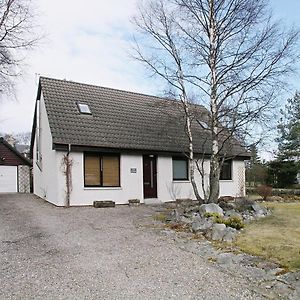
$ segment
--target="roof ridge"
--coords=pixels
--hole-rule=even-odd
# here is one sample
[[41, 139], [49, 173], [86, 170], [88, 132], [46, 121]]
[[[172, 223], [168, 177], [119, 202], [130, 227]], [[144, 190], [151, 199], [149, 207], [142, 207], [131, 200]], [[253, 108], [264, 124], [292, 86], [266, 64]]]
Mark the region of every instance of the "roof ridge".
[[176, 101], [177, 101], [176, 99], [172, 99], [160, 96], [157, 96], [143, 93], [139, 92], [134, 92], [126, 90], [118, 89], [120, 88], [115, 88], [104, 86], [93, 84], [86, 83], [75, 81], [70, 80], [53, 78], [44, 76], [40, 76], [40, 79], [52, 80], [62, 82], [67, 82], [73, 84], [88, 86], [99, 88], [107, 89], [109, 90], [123, 92], [131, 94], [139, 95], [143, 96], [156, 98], [161, 100]]
[[[123, 92], [124, 93], [143, 96], [157, 99], [158, 100], [162, 100], [169, 101], [173, 103], [176, 102], [180, 102], [174, 98], [174, 99], [167, 98], [165, 97], [152, 95], [139, 92], [134, 92], [117, 88], [113, 88], [99, 85], [86, 83], [75, 81], [70, 80], [53, 78], [44, 76], [40, 76], [40, 79], [53, 80], [51, 81], [65, 82], [78, 85], [81, 85], [93, 87], [105, 89], [113, 91]], [[201, 107], [205, 109], [206, 109], [202, 104], [192, 103], [190, 104]]]

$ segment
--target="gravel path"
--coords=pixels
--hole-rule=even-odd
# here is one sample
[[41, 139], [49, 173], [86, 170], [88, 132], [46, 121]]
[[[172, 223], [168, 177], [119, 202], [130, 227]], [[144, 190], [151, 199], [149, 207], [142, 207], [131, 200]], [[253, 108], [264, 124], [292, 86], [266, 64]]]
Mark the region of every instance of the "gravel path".
[[111, 209], [95, 209], [90, 207], [72, 208], [57, 208], [31, 195], [0, 194], [0, 299], [7, 299], [198, 299], [261, 299], [262, 297], [251, 290], [246, 280], [227, 274], [202, 258], [195, 254], [184, 251], [168, 236], [162, 236], [145, 227], [137, 227], [140, 221], [151, 218], [152, 209], [146, 206], [134, 207], [121, 206]]

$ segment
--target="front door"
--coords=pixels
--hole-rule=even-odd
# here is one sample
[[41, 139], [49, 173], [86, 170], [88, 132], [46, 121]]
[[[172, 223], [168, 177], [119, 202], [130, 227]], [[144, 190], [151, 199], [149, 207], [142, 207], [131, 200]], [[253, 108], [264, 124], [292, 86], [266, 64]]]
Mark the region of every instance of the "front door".
[[157, 175], [156, 160], [156, 156], [152, 155], [144, 155], [143, 158], [143, 180], [144, 194], [144, 198], [157, 198]]

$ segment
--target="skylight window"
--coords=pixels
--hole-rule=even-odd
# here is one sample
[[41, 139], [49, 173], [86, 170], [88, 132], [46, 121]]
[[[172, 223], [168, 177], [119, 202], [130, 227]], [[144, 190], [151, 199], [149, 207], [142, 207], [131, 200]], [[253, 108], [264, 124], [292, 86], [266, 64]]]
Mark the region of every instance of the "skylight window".
[[91, 111], [88, 105], [88, 104], [81, 103], [77, 103], [78, 108], [80, 113], [85, 114], [91, 114]]
[[209, 127], [207, 123], [203, 121], [198, 121], [200, 126], [205, 129], [209, 129]]

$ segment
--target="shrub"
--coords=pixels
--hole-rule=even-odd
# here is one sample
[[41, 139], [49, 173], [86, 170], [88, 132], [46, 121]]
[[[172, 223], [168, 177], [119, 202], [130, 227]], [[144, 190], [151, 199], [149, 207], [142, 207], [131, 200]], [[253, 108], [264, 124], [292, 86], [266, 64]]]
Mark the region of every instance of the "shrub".
[[217, 213], [206, 212], [204, 215], [205, 218], [208, 218], [213, 217], [213, 218], [217, 217], [221, 217], [221, 215]]
[[272, 188], [271, 186], [263, 185], [262, 185], [257, 187], [257, 192], [263, 199], [264, 200], [268, 199], [266, 198], [272, 195]]
[[238, 230], [242, 228], [244, 228], [244, 223], [242, 219], [236, 216], [228, 217], [230, 218], [226, 219], [219, 214], [217, 213], [205, 213], [204, 216], [208, 218], [211, 217], [213, 218], [213, 222], [216, 223], [220, 224], [224, 224], [227, 226], [234, 228]]
[[204, 214], [204, 217], [209, 218], [213, 218], [213, 222], [216, 223], [220, 223], [218, 224], [224, 223], [225, 220], [220, 214], [216, 213], [210, 213], [208, 212]]
[[234, 228], [238, 230], [245, 227], [244, 223], [242, 219], [236, 216], [231, 216], [233, 217], [230, 217], [226, 220], [225, 220], [224, 224], [227, 226]]
[[167, 218], [165, 214], [161, 213], [154, 215], [154, 220], [162, 222], [166, 222]]

